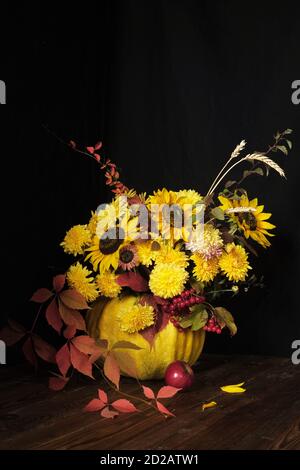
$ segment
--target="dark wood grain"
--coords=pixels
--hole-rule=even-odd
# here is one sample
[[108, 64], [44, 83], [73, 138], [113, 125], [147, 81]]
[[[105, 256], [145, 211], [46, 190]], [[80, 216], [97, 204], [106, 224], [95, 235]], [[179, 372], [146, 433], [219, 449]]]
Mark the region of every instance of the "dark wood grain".
[[[94, 382], [82, 380], [72, 384], [67, 390], [55, 393], [48, 390], [46, 378], [33, 375], [28, 369], [25, 373], [22, 368], [1, 367], [0, 400], [0, 449], [28, 449], [49, 450], [54, 449], [117, 450], [153, 449], [157, 450], [182, 449], [300, 449], [300, 366], [294, 366], [288, 358], [281, 358], [245, 356], [207, 356], [202, 356], [196, 371], [196, 379], [194, 387], [189, 391], [180, 393], [170, 400], [164, 400], [165, 404], [176, 414], [176, 418], [165, 419], [145, 404], [139, 405], [142, 413], [122, 416], [115, 420], [103, 420], [98, 413], [84, 413], [81, 408], [96, 395], [97, 388], [105, 386], [99, 378]], [[222, 392], [219, 386], [237, 383], [245, 380], [247, 390], [244, 394], [232, 395]], [[138, 384], [134, 380], [124, 379], [122, 387], [125, 392], [134, 395], [140, 395]], [[201, 412], [201, 404], [213, 400], [217, 402], [217, 407]], [[161, 382], [149, 383], [155, 390], [161, 386]], [[118, 397], [117, 392], [110, 392], [111, 400]]]

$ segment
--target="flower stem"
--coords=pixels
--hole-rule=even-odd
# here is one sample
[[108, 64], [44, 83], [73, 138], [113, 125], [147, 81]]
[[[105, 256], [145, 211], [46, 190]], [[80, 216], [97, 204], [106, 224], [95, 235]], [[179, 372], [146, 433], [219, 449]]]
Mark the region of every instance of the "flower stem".
[[31, 328], [30, 333], [33, 333], [35, 327], [38, 320], [44, 304], [41, 304], [37, 313], [34, 320]]
[[[150, 407], [151, 407], [157, 411], [158, 411], [155, 405], [142, 398], [131, 395], [118, 389], [113, 385], [111, 383], [106, 377], [101, 367], [100, 367], [96, 364], [94, 364], [97, 369], [100, 370], [102, 376], [104, 380], [110, 388], [121, 395], [131, 399], [140, 401], [140, 402], [145, 404]], [[139, 380], [138, 383], [140, 384]]]

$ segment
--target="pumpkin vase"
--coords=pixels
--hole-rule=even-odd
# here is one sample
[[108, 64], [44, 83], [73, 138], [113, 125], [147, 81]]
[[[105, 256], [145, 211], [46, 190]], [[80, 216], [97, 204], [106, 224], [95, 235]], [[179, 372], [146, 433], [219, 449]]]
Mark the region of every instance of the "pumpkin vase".
[[[168, 365], [174, 361], [179, 360], [185, 361], [191, 366], [196, 362], [202, 351], [205, 338], [205, 331], [201, 329], [197, 331], [186, 330], [181, 332], [169, 321], [165, 327], [155, 335], [152, 346], [140, 333], [128, 333], [121, 330], [119, 320], [119, 313], [122, 307], [131, 308], [136, 302], [136, 296], [132, 295], [127, 295], [120, 299], [116, 298], [107, 302], [103, 309], [103, 303], [96, 304], [90, 311], [87, 320], [87, 326], [90, 336], [96, 339], [107, 340], [109, 348], [118, 342], [123, 341], [132, 343], [142, 349], [126, 349], [126, 353], [134, 361], [137, 378], [141, 380], [156, 379], [160, 379], [164, 377], [165, 371]], [[125, 366], [123, 368], [121, 362], [120, 367], [122, 375], [132, 375]]]

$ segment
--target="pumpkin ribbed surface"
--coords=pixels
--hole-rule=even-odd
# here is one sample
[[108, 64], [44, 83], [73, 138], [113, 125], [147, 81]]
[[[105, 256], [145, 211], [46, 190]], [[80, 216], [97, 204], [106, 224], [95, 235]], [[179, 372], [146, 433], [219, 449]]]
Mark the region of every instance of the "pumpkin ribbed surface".
[[138, 376], [140, 380], [163, 378], [166, 369], [169, 364], [176, 360], [182, 360], [191, 365], [195, 363], [202, 351], [205, 337], [205, 333], [202, 329], [195, 332], [188, 330], [181, 333], [170, 321], [166, 327], [155, 336], [154, 342], [151, 348], [149, 344], [139, 333], [127, 333], [120, 330], [118, 317], [121, 303], [125, 303], [128, 308], [136, 302], [136, 297], [130, 295], [120, 299], [114, 299], [110, 301], [105, 305], [104, 309], [96, 307], [90, 311], [88, 319], [88, 328], [89, 334], [93, 337], [107, 340], [110, 348], [118, 341], [128, 341], [137, 345], [143, 349], [137, 350], [126, 349], [126, 353], [130, 355], [135, 362]]

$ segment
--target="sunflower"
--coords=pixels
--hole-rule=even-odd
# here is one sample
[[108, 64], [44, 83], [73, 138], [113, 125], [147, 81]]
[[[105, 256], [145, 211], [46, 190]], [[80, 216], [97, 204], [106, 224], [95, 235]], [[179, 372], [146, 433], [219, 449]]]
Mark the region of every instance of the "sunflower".
[[193, 270], [193, 274], [198, 281], [203, 282], [209, 282], [213, 280], [218, 273], [219, 269], [218, 257], [207, 259], [202, 255], [198, 253], [194, 253], [191, 257], [195, 264], [195, 266]]
[[119, 252], [119, 266], [124, 270], [130, 270], [137, 266], [139, 262], [137, 251], [136, 247], [132, 244], [130, 244], [122, 247]]
[[119, 221], [117, 225], [109, 228], [105, 231], [103, 231], [100, 238], [98, 234], [99, 224], [97, 228], [97, 234], [93, 239], [92, 246], [85, 251], [89, 252], [85, 259], [88, 260], [92, 263], [94, 271], [98, 271], [100, 268], [100, 274], [101, 274], [110, 269], [116, 270], [118, 266], [120, 250], [123, 246], [134, 240], [138, 235], [138, 217], [130, 219], [130, 215], [127, 210], [125, 216]]
[[100, 293], [104, 296], [109, 298], [113, 298], [117, 297], [120, 293], [122, 289], [120, 285], [117, 282], [117, 277], [113, 272], [107, 271], [101, 275], [97, 275], [96, 279], [96, 283]]
[[193, 203], [195, 199], [194, 191], [190, 196], [188, 191], [183, 191], [183, 193], [180, 197], [178, 192], [172, 191], [168, 191], [165, 187], [161, 190], [158, 190], [148, 197], [146, 201], [147, 206], [151, 213], [151, 218], [154, 223], [156, 230], [156, 234], [160, 235], [165, 239], [169, 239], [173, 241], [182, 239], [187, 240], [189, 235], [188, 227], [186, 226], [188, 220], [191, 220], [194, 213]]
[[149, 282], [149, 286], [153, 294], [163, 298], [171, 298], [181, 293], [188, 278], [188, 274], [186, 270], [179, 266], [174, 263], [166, 264], [157, 264], [151, 272]]
[[124, 219], [127, 221], [130, 215], [128, 209], [127, 198], [123, 196], [116, 196], [111, 203], [103, 204], [99, 206], [96, 212], [97, 216], [97, 220], [96, 233], [99, 238], [110, 228], [115, 226], [119, 221]]
[[248, 272], [251, 268], [248, 262], [248, 254], [242, 246], [230, 243], [225, 246], [224, 252], [220, 258], [219, 265], [222, 271], [227, 277], [231, 281], [237, 282], [240, 281], [244, 281]]
[[[219, 201], [223, 204], [219, 207], [226, 212], [244, 233], [246, 238], [251, 238], [265, 248], [269, 247], [271, 245], [266, 236], [272, 237], [274, 235], [267, 230], [274, 229], [276, 226], [266, 221], [271, 217], [272, 213], [263, 213], [264, 207], [263, 205], [258, 205], [258, 200], [255, 198], [249, 201], [247, 196], [243, 195], [240, 199], [232, 200], [222, 196], [219, 196]], [[241, 211], [241, 208], [246, 209], [245, 211]]]
[[138, 303], [128, 308], [121, 307], [120, 312], [118, 316], [119, 325], [121, 330], [128, 333], [135, 333], [153, 325], [155, 320], [155, 315], [153, 307], [149, 305], [142, 305]]
[[66, 234], [64, 240], [61, 245], [66, 253], [74, 255], [81, 255], [84, 253], [84, 249], [91, 243], [91, 234], [86, 225], [76, 225], [69, 230]]
[[99, 293], [93, 277], [88, 277], [93, 273], [83, 266], [78, 262], [70, 267], [67, 273], [67, 281], [69, 286], [77, 291], [88, 301], [94, 301], [99, 295]]
[[156, 251], [154, 251], [154, 259], [156, 264], [161, 264], [161, 263], [165, 264], [172, 263], [185, 269], [188, 265], [188, 258], [186, 254], [178, 248], [174, 248], [170, 243], [164, 242], [156, 242], [160, 244], [160, 248]]

